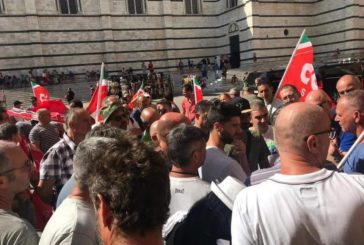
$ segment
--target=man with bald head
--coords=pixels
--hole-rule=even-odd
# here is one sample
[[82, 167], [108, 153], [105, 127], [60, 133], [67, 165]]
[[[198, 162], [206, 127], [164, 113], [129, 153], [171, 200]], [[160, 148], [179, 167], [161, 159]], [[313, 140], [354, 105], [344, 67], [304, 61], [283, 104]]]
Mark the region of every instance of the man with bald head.
[[151, 107], [148, 107], [144, 109], [143, 110], [140, 117], [143, 123], [144, 131], [142, 135], [142, 141], [145, 142], [151, 142], [150, 129], [150, 127], [154, 121], [156, 121], [160, 118], [160, 114], [159, 113], [155, 108]]
[[336, 85], [337, 93], [338, 91], [339, 96], [342, 96], [352, 91], [362, 89], [362, 85], [360, 82], [359, 78], [353, 75], [343, 75], [338, 81]]
[[0, 141], [0, 244], [13, 244], [26, 245], [38, 244], [39, 237], [33, 227], [26, 220], [22, 219], [12, 211], [12, 203], [16, 194], [28, 189], [30, 177], [31, 163], [23, 151], [15, 143], [3, 141]]
[[[355, 90], [341, 97], [338, 102], [336, 110], [336, 116], [335, 120], [338, 121], [341, 127], [344, 132], [349, 132], [353, 133], [358, 137], [364, 130], [364, 90]], [[350, 173], [357, 172], [364, 173], [364, 139], [360, 143], [350, 155], [345, 163], [344, 168], [344, 172]]]
[[318, 106], [313, 106], [306, 103], [297, 102], [284, 107], [276, 119], [275, 130], [275, 139], [281, 159], [281, 172], [258, 185], [247, 188], [240, 192], [235, 201], [233, 212], [231, 229], [232, 233], [232, 241], [233, 245], [248, 244], [354, 244], [364, 240], [363, 226], [364, 222], [364, 175], [349, 175], [328, 170], [323, 168], [329, 146], [330, 120], [326, 113]]

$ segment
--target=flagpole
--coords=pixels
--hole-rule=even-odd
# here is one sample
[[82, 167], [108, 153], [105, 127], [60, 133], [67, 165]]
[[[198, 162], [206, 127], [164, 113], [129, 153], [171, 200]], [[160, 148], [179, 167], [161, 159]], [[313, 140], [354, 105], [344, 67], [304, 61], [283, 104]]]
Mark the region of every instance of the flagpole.
[[193, 86], [194, 92], [195, 104], [197, 100], [196, 88], [195, 83], [195, 77], [197, 76], [193, 76]]
[[350, 154], [351, 154], [356, 147], [364, 138], [364, 130], [359, 136], [357, 139], [350, 148], [349, 150], [345, 155], [337, 166], [337, 169], [340, 171], [345, 163]]
[[95, 120], [97, 124], [99, 121], [100, 108], [101, 100], [101, 96], [102, 88], [101, 90], [102, 82], [102, 81], [104, 77], [104, 62], [102, 62], [101, 66], [99, 82], [98, 83], [98, 95], [96, 111], [96, 115]]
[[285, 77], [287, 72], [287, 67], [289, 67], [289, 66], [292, 61], [292, 59], [293, 59], [297, 49], [298, 45], [299, 45], [302, 38], [305, 33], [305, 29], [304, 29], [298, 41], [291, 57], [288, 64], [282, 77], [275, 93], [273, 97], [273, 99], [274, 99], [279, 91], [281, 84]]

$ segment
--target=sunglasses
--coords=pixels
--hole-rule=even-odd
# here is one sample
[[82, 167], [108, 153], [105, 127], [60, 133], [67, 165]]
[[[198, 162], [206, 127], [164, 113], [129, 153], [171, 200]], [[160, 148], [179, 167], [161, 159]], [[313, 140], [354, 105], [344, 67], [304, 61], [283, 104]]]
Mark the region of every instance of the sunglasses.
[[331, 140], [335, 139], [336, 135], [336, 130], [333, 128], [332, 128], [329, 130], [322, 131], [315, 133], [314, 133], [304, 137], [304, 140], [307, 141], [308, 137], [312, 135], [318, 135], [327, 133], [329, 137]]

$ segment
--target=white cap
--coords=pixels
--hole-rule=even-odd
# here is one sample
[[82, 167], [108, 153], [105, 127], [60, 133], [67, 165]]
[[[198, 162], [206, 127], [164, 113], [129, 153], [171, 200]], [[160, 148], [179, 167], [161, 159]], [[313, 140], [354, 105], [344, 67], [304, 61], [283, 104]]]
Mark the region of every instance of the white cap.
[[221, 183], [217, 184], [215, 182], [211, 182], [211, 191], [228, 207], [231, 211], [233, 208], [234, 201], [239, 192], [246, 187], [242, 182], [235, 178], [230, 176], [227, 176]]

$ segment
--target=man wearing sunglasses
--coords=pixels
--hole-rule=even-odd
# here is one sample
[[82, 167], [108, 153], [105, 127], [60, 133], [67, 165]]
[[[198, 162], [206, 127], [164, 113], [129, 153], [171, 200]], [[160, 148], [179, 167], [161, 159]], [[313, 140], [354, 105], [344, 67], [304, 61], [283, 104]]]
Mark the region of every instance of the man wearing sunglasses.
[[[351, 91], [349, 94], [343, 96], [339, 99], [338, 104], [336, 110], [336, 116], [335, 120], [338, 121], [341, 127], [344, 132], [350, 132], [356, 134], [357, 138], [364, 130], [364, 91], [362, 90]], [[344, 168], [344, 172], [350, 173], [357, 172], [364, 173], [364, 139], [355, 149], [350, 155], [345, 163]]]
[[33, 227], [26, 220], [22, 219], [12, 211], [12, 203], [16, 194], [25, 190], [29, 187], [30, 173], [31, 165], [25, 154], [15, 143], [3, 141], [0, 141], [0, 244], [38, 244], [39, 237]]
[[326, 113], [318, 106], [310, 105], [306, 103], [297, 102], [283, 108], [276, 119], [275, 128], [275, 140], [281, 159], [281, 171], [258, 185], [243, 189], [236, 198], [233, 211], [231, 228], [232, 236], [232, 244], [236, 245], [249, 244], [354, 244], [364, 240], [363, 226], [364, 222], [364, 175], [349, 175], [328, 170], [323, 168], [326, 158], [329, 145], [329, 135], [331, 131], [330, 120]]

